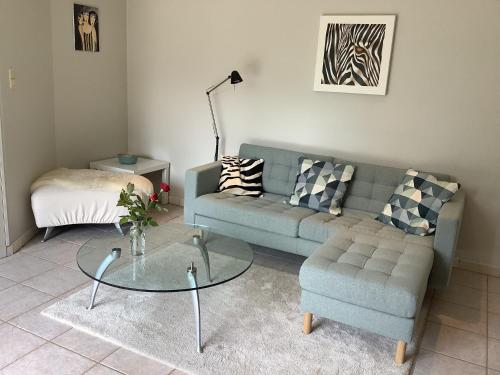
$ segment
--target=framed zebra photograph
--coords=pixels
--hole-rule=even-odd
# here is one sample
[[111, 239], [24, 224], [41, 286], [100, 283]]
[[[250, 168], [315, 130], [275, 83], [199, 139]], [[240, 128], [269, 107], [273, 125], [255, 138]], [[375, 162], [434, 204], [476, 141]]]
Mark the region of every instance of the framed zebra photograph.
[[386, 95], [395, 21], [396, 15], [375, 15], [361, 16], [330, 15], [321, 17], [320, 21], [314, 83], [314, 91], [320, 91], [381, 95]]

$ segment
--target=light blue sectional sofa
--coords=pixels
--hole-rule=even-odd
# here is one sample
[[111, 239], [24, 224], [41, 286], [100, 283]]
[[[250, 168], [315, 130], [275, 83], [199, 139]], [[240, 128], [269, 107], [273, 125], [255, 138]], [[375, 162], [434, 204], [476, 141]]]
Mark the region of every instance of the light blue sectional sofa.
[[[441, 209], [435, 235], [423, 237], [408, 234], [396, 228], [374, 220], [403, 178], [407, 170], [343, 160], [337, 158], [242, 143], [239, 154], [241, 158], [264, 159], [263, 187], [265, 194], [259, 198], [237, 196], [217, 191], [221, 168], [220, 161], [187, 170], [185, 182], [185, 222], [210, 226], [214, 231], [253, 243], [308, 257], [300, 269], [301, 307], [304, 312], [304, 332], [310, 333], [313, 313], [328, 318], [398, 340], [395, 361], [399, 363], [403, 362], [406, 342], [410, 342], [428, 284], [432, 287], [442, 288], [448, 285], [462, 218], [465, 196], [461, 190]], [[294, 188], [300, 156], [337, 163], [347, 163], [355, 166], [355, 172], [345, 197], [341, 217], [301, 207], [291, 206], [287, 202]], [[433, 174], [441, 179], [453, 180], [449, 175]]]

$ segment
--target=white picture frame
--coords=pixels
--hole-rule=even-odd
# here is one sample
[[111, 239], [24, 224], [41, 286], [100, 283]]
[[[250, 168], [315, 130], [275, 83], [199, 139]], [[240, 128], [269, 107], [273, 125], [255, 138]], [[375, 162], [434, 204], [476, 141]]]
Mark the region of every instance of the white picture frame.
[[322, 15], [320, 19], [313, 91], [318, 91], [361, 94], [386, 95], [396, 15]]

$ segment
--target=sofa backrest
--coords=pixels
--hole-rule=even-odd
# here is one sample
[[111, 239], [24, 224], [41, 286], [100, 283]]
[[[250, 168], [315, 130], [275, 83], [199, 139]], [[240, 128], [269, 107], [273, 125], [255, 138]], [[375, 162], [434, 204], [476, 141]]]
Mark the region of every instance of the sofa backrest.
[[[375, 213], [380, 213], [394, 191], [401, 181], [408, 168], [403, 169], [364, 163], [359, 163], [337, 158], [269, 147], [247, 144], [241, 144], [239, 154], [241, 158], [264, 159], [263, 188], [265, 192], [289, 196], [293, 193], [298, 167], [298, 160], [301, 155], [316, 160], [322, 160], [337, 163], [354, 165], [355, 171], [343, 203], [343, 207]], [[437, 173], [431, 173], [441, 180], [454, 181], [450, 176]]]
[[333, 157], [310, 154], [270, 147], [261, 146], [249, 144], [243, 144], [240, 146], [239, 155], [242, 158], [259, 159], [264, 159], [263, 182], [263, 188], [265, 192], [289, 196], [293, 193], [297, 175], [298, 165], [298, 160], [300, 156], [308, 157], [316, 160], [333, 161]]
[[396, 188], [400, 183], [407, 169], [402, 169], [348, 161], [342, 159], [334, 158], [334, 163], [347, 164], [353, 165], [355, 169], [353, 177], [350, 183], [343, 203], [343, 207], [376, 213], [380, 213]]

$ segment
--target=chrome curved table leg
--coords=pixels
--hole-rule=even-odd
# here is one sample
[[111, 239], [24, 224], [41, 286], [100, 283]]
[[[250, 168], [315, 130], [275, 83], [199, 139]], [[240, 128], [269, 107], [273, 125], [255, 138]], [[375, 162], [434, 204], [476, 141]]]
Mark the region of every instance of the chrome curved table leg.
[[197, 270], [192, 261], [190, 266], [187, 270], [187, 276], [189, 284], [192, 289], [191, 293], [194, 310], [195, 317], [196, 331], [197, 349], [198, 353], [202, 353], [201, 338], [201, 325], [200, 314], [199, 295], [197, 286], [196, 272]]
[[208, 251], [206, 247], [205, 242], [203, 238], [201, 233], [201, 235], [193, 235], [193, 243], [200, 251], [203, 258], [207, 275], [208, 279], [208, 281], [212, 282], [210, 271], [210, 263]]
[[111, 252], [103, 261], [100, 265], [96, 272], [95, 279], [93, 285], [93, 289], [90, 304], [87, 310], [91, 310], [94, 306], [95, 299], [98, 288], [100, 284], [100, 279], [101, 281], [102, 276], [108, 267], [117, 259], [121, 256], [121, 248], [113, 248]]

